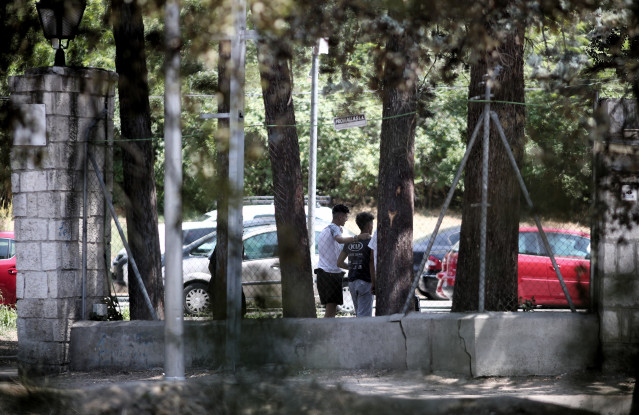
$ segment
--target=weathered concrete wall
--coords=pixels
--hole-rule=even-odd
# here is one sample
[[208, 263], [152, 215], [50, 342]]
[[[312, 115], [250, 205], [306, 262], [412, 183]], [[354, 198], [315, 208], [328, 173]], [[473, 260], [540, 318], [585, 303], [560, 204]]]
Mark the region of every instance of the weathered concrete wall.
[[[53, 67], [29, 70], [25, 75], [8, 78], [12, 103], [25, 109], [32, 104], [45, 104], [46, 138], [39, 146], [27, 145], [14, 146], [12, 153], [12, 180], [14, 223], [17, 261], [17, 299], [19, 351], [18, 358], [23, 368], [34, 371], [55, 372], [66, 370], [69, 360], [68, 348], [72, 323], [82, 317], [82, 241], [84, 144], [89, 126], [99, 116], [98, 123], [88, 138], [98, 143], [90, 148], [102, 170], [103, 176], [112, 176], [110, 139], [113, 131], [113, 109], [116, 74], [98, 69]], [[100, 302], [107, 292], [105, 284], [105, 208], [102, 193], [92, 171], [88, 185], [86, 301], [90, 312], [93, 303]]]
[[603, 370], [611, 372], [630, 371], [638, 364], [639, 348], [639, 265], [637, 260], [639, 253], [639, 202], [629, 192], [637, 192], [639, 188], [639, 124], [635, 114], [635, 102], [631, 100], [610, 99], [601, 101], [601, 112], [608, 120], [607, 135], [603, 140], [595, 142], [596, 214], [593, 236], [593, 258], [595, 306], [601, 321], [601, 337]]
[[[596, 316], [582, 313], [543, 313], [432, 314], [413, 313], [403, 318], [396, 316], [368, 318], [243, 320], [240, 347], [240, 366], [278, 365], [294, 368], [362, 369], [415, 369], [427, 372], [445, 372], [468, 376], [500, 376], [553, 375], [584, 370], [596, 366], [599, 328]], [[145, 369], [164, 366], [164, 322], [137, 322], [76, 322], [71, 331], [71, 370], [82, 371], [99, 369], [120, 370]], [[224, 362], [224, 323], [215, 321], [186, 321], [185, 326], [185, 363], [187, 367], [220, 367]]]

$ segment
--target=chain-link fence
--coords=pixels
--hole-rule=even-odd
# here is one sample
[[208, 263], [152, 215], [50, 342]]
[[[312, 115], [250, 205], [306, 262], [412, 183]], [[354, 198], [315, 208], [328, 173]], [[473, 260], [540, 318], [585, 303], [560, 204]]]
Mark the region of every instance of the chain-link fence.
[[[516, 254], [509, 258], [494, 258], [494, 252], [508, 252], [491, 247], [487, 249], [483, 260], [474, 260], [479, 265], [463, 268], [458, 276], [457, 269], [460, 252], [469, 257], [461, 258], [461, 264], [470, 257], [480, 258], [482, 247], [479, 237], [466, 241], [460, 241], [463, 194], [458, 188], [454, 193], [428, 255], [424, 258], [440, 212], [435, 202], [428, 210], [416, 205], [413, 221], [413, 282], [422, 304], [421, 312], [449, 310], [458, 286], [457, 296], [468, 296], [463, 302], [473, 304], [488, 304], [488, 309], [529, 310], [538, 307], [568, 308], [571, 302], [578, 308], [587, 308], [590, 304], [590, 219], [588, 215], [588, 196], [578, 195], [581, 204], [565, 205], [565, 199], [544, 212], [540, 224], [545, 231], [540, 233], [526, 197], [522, 197], [519, 235], [513, 232], [507, 245], [515, 248]], [[281, 280], [272, 197], [258, 198], [247, 200], [243, 210], [244, 224], [244, 238], [242, 272], [242, 286], [249, 310], [271, 310], [281, 307]], [[207, 290], [210, 279], [209, 258], [215, 246], [216, 214], [210, 211], [203, 222], [184, 223], [183, 227], [184, 259], [183, 266], [185, 307], [188, 313], [199, 313], [207, 310], [210, 300]], [[127, 259], [116, 231], [112, 233], [112, 268], [115, 279], [124, 287], [128, 280]], [[346, 279], [343, 275], [337, 284], [341, 285], [340, 312], [351, 313], [355, 310]], [[544, 182], [534, 183], [529, 200], [535, 208], [540, 204], [550, 205], [544, 190]], [[332, 219], [329, 207], [322, 207], [328, 211], [315, 225], [315, 241], [318, 246], [320, 233]], [[356, 214], [352, 214], [343, 229], [352, 236], [360, 232], [354, 220]], [[530, 170], [542, 170], [546, 168], [543, 160], [532, 158], [527, 161]], [[495, 272], [494, 264], [501, 261], [510, 261], [510, 272]], [[507, 232], [489, 223], [488, 237], [499, 238], [499, 232]], [[317, 268], [319, 252], [316, 245], [312, 267]], [[316, 304], [322, 303], [316, 284], [314, 284]], [[336, 266], [331, 273], [340, 275], [346, 271]], [[446, 185], [456, 190], [457, 185], [448, 178]], [[432, 198], [420, 195], [419, 200], [423, 202]], [[160, 228], [161, 243], [165, 232]], [[527, 177], [545, 177], [542, 175], [528, 175]], [[481, 133], [476, 140], [481, 143]], [[568, 175], [566, 180], [576, 180]], [[500, 141], [491, 135], [491, 140]]]
[[[273, 198], [246, 198], [244, 209], [243, 253], [242, 258], [242, 287], [248, 311], [270, 312], [279, 313], [282, 305], [281, 278]], [[204, 221], [183, 223], [183, 269], [185, 313], [196, 314], [206, 313], [210, 307], [210, 299], [208, 288], [211, 278], [210, 263], [217, 242], [216, 223], [216, 211], [206, 213]], [[129, 279], [128, 256], [114, 223], [112, 223], [111, 258], [111, 268], [116, 290], [124, 298], [128, 292], [127, 288]], [[330, 222], [325, 219], [332, 217], [331, 209], [319, 204], [316, 208], [315, 235], [317, 241], [321, 232]], [[345, 300], [339, 308], [340, 312], [348, 314], [354, 310], [349, 295], [344, 295]], [[164, 253], [164, 224], [159, 224], [160, 250]], [[316, 265], [318, 261], [318, 248], [316, 244], [312, 262]], [[315, 283], [314, 292], [316, 304], [321, 304]], [[346, 281], [340, 289], [348, 293]], [[345, 230], [345, 235], [352, 235], [351, 231]], [[325, 198], [321, 202], [328, 204], [329, 200]], [[125, 219], [121, 217], [120, 222], [125, 225]]]
[[[273, 216], [257, 213], [258, 219], [246, 219], [244, 225], [242, 275], [242, 284], [249, 311], [277, 312], [281, 305], [281, 282], [275, 221]], [[568, 302], [561, 283], [543, 240], [532, 219], [521, 218], [518, 239], [517, 276], [509, 276], [517, 288], [515, 300], [520, 309], [528, 310], [537, 307], [568, 308]], [[461, 227], [461, 214], [459, 206], [446, 213], [423, 270], [419, 277], [416, 291], [422, 302], [421, 312], [449, 310], [455, 290]], [[579, 219], [573, 216], [573, 220], [541, 220], [546, 236], [572, 301], [577, 308], [587, 308], [590, 303], [590, 238], [587, 215]], [[209, 306], [208, 284], [210, 280], [209, 261], [216, 244], [216, 222], [210, 219], [200, 222], [187, 222], [183, 224], [183, 268], [185, 309], [189, 313], [196, 314], [206, 312]], [[439, 212], [432, 210], [421, 210], [417, 207], [414, 219], [413, 272], [418, 272]], [[127, 295], [128, 275], [128, 258], [116, 228], [112, 222], [111, 267], [116, 289], [122, 295]], [[341, 275], [333, 290], [341, 293], [339, 312], [350, 316], [355, 312], [347, 280], [347, 271], [336, 266], [330, 271]], [[315, 223], [315, 254], [312, 259], [316, 269], [319, 259], [320, 232], [330, 223], [319, 219]], [[351, 236], [359, 233], [352, 214], [343, 229], [344, 235]], [[488, 283], [485, 296], [503, 296], [503, 290]], [[317, 285], [314, 284], [315, 301], [322, 313]], [[258, 205], [264, 211], [273, 210], [272, 205]], [[164, 236], [162, 223], [159, 230], [161, 242]], [[256, 205], [246, 205], [247, 211], [254, 210]], [[478, 296], [478, 291], [474, 289], [469, 295]], [[478, 256], [478, 248], [470, 252]], [[336, 259], [341, 249], [339, 245], [339, 251], [334, 254]], [[495, 303], [488, 298], [487, 303]]]

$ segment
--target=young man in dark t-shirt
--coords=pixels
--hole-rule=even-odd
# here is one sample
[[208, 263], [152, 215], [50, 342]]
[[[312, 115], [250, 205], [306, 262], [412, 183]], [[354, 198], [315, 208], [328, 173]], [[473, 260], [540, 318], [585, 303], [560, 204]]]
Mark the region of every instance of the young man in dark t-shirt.
[[[356, 217], [356, 223], [361, 230], [361, 234], [367, 237], [349, 243], [345, 243], [343, 249], [338, 258], [337, 265], [342, 268], [349, 270], [348, 276], [349, 288], [351, 294], [357, 317], [368, 317], [372, 316], [373, 293], [372, 292], [372, 281], [369, 264], [371, 254], [372, 250], [368, 246], [373, 228], [374, 216], [368, 212], [361, 212]], [[344, 262], [348, 257], [348, 263]]]

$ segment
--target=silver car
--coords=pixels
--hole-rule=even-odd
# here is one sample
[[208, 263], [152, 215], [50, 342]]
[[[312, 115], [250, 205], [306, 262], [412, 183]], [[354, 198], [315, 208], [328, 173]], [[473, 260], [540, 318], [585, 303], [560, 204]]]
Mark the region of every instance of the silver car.
[[[281, 307], [281, 277], [278, 253], [277, 230], [275, 225], [244, 227], [243, 240], [242, 284], [247, 301], [260, 308]], [[208, 286], [211, 276], [209, 272], [209, 257], [216, 245], [216, 233], [214, 232], [184, 247], [183, 254], [184, 304], [186, 314], [196, 314], [205, 311], [209, 306], [210, 297], [208, 291]], [[318, 221], [315, 228], [316, 239], [328, 223]], [[349, 295], [344, 296], [346, 304], [341, 308], [347, 312], [353, 310]], [[317, 264], [317, 247], [312, 262]], [[315, 298], [319, 300], [314, 284]], [[349, 231], [344, 230], [345, 235], [352, 235]]]

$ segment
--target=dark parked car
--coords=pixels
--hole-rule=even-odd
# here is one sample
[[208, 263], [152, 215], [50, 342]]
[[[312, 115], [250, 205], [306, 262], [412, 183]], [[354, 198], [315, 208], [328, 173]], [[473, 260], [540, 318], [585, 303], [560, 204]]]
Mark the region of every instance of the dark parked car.
[[[518, 280], [518, 298], [530, 301], [534, 298], [534, 305], [557, 307], [564, 307], [568, 304], [549, 255], [544, 246], [537, 228], [529, 227], [521, 227], [519, 231]], [[586, 233], [571, 230], [543, 228], [572, 300], [576, 307], [585, 307], [589, 306], [590, 280], [590, 236]], [[453, 299], [459, 244], [457, 243], [445, 257], [443, 263], [443, 269], [437, 276], [439, 282], [438, 289], [439, 294]]]
[[[441, 262], [444, 256], [459, 239], [460, 230], [460, 226], [456, 226], [440, 229], [436, 237], [423, 273], [419, 280], [418, 291], [429, 298], [435, 300], [445, 300], [448, 299], [437, 292], [437, 282], [436, 274], [442, 270], [442, 266]], [[413, 241], [413, 273], [417, 272], [428, 245], [431, 235], [428, 235]]]

